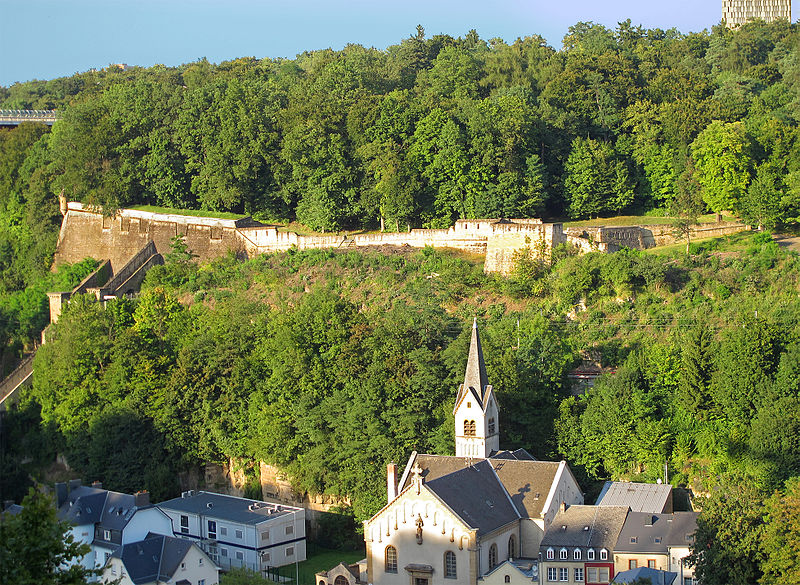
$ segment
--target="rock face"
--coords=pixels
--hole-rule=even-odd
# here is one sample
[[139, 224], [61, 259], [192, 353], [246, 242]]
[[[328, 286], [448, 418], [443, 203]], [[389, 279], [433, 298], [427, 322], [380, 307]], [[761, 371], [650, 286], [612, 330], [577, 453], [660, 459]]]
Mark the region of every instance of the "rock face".
[[511, 270], [513, 253], [518, 249], [528, 247], [542, 255], [548, 255], [553, 246], [566, 241], [560, 223], [544, 223], [539, 219], [459, 220], [450, 229], [415, 229], [408, 232], [360, 234], [348, 237], [339, 235], [321, 236], [303, 236], [293, 232], [280, 231], [278, 226], [262, 225], [249, 218], [234, 220], [187, 216], [122, 209], [116, 216], [107, 217], [74, 201], [66, 205], [54, 264], [77, 262], [87, 257], [109, 260], [116, 271], [124, 265], [149, 242], [153, 242], [158, 254], [164, 255], [170, 251], [172, 238], [182, 234], [189, 249], [201, 262], [232, 252], [243, 257], [252, 257], [263, 253], [287, 250], [293, 246], [299, 249], [314, 248], [345, 248], [392, 245], [397, 246], [450, 248], [486, 256], [485, 271], [507, 273]]

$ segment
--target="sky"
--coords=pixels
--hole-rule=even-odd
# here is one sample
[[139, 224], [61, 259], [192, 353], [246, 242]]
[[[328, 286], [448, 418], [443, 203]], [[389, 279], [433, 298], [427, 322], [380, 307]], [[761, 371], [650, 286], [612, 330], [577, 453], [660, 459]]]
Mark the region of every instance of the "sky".
[[458, 37], [474, 28], [484, 40], [498, 37], [510, 43], [517, 38], [539, 33], [557, 50], [569, 27], [579, 21], [592, 21], [612, 28], [629, 17], [634, 25], [666, 29], [674, 27], [684, 33], [706, 30], [721, 21], [721, 2], [708, 0], [436, 0], [157, 0], [0, 0], [0, 86], [35, 79], [51, 79], [117, 63], [147, 67], [156, 64], [175, 66], [205, 58], [214, 63], [246, 56], [261, 58], [293, 58], [302, 51], [329, 48], [340, 49], [349, 43], [384, 49], [414, 34], [418, 23], [424, 27], [427, 36], [442, 33]]

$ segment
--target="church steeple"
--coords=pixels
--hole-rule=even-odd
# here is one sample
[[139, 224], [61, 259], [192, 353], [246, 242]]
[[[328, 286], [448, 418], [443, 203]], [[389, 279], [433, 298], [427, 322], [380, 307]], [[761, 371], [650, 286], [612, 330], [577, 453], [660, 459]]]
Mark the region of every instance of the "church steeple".
[[456, 456], [486, 458], [499, 449], [498, 410], [492, 388], [489, 384], [477, 327], [477, 319], [473, 324], [464, 382], [459, 389], [454, 410], [455, 422]]
[[477, 327], [477, 320], [474, 318], [472, 329], [471, 339], [463, 387], [465, 391], [471, 389], [475, 391], [483, 398], [484, 389], [488, 386], [488, 380]]

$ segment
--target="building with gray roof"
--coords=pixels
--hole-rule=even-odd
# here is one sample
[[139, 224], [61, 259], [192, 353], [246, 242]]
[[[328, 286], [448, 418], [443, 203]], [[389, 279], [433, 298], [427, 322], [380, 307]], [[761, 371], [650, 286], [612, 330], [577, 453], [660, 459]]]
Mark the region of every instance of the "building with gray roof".
[[123, 545], [114, 552], [105, 567], [102, 578], [107, 582], [117, 581], [119, 585], [159, 585], [163, 583], [172, 583], [176, 585], [217, 585], [219, 578], [219, 569], [207, 555], [193, 542], [169, 536], [149, 534], [146, 538], [140, 541]]
[[540, 572], [542, 581], [578, 582], [583, 583], [609, 583], [615, 576], [614, 559], [614, 548], [629, 511], [627, 507], [573, 505], [575, 506], [563, 506], [545, 533], [540, 549]]
[[615, 564], [617, 571], [633, 569], [641, 567], [674, 572], [680, 576], [680, 583], [691, 582], [694, 578], [694, 570], [684, 561], [690, 552], [690, 548], [694, 541], [694, 534], [697, 528], [698, 512], [676, 512], [672, 514], [657, 514], [638, 512], [631, 512], [625, 522], [615, 546]]
[[143, 539], [149, 532], [172, 535], [172, 526], [169, 518], [150, 502], [148, 492], [138, 492], [132, 495], [103, 489], [101, 482], [95, 482], [90, 486], [84, 486], [80, 480], [73, 480], [67, 483], [57, 483], [55, 487], [56, 497], [57, 517], [71, 525], [71, 533], [76, 542], [90, 544], [90, 552], [80, 562], [87, 569], [102, 568], [111, 556], [120, 546]]
[[668, 484], [658, 484], [627, 482], [616, 482], [606, 481], [596, 501], [597, 506], [625, 506], [635, 512], [668, 513], [673, 512], [673, 503], [672, 486]]
[[194, 541], [223, 569], [244, 567], [265, 575], [271, 568], [306, 560], [306, 542], [305, 509], [210, 492], [190, 490], [182, 493], [181, 497], [163, 502], [157, 506], [171, 519], [173, 535]]
[[644, 567], [639, 567], [634, 569], [624, 571], [617, 573], [612, 583], [619, 584], [639, 583], [646, 578], [653, 585], [678, 585], [674, 582], [678, 576], [677, 573]]

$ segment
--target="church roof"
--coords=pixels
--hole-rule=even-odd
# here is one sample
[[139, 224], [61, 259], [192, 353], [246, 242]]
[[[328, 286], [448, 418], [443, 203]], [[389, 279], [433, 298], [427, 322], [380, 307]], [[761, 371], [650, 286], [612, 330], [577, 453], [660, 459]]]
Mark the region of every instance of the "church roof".
[[[539, 518], [542, 512], [561, 463], [553, 462], [535, 461], [524, 449], [510, 453], [522, 457], [526, 456], [532, 459], [508, 459], [509, 452], [501, 452], [502, 457], [479, 460], [462, 457], [412, 453], [405, 470], [409, 470], [417, 464], [422, 470], [421, 475], [426, 485], [432, 486], [434, 482], [445, 479], [449, 482], [462, 482], [466, 476], [460, 471], [481, 465], [489, 466], [494, 473], [485, 475], [492, 478], [494, 485], [505, 492], [506, 498], [511, 500], [516, 512], [520, 517]], [[404, 471], [399, 488], [400, 492], [411, 483], [410, 474]], [[464, 485], [468, 490], [474, 490], [486, 484]], [[459, 512], [459, 507], [452, 507], [455, 512]]]
[[474, 319], [464, 382], [459, 391], [456, 403], [456, 408], [464, 395], [469, 392], [473, 393], [483, 409], [486, 407], [486, 396], [491, 388], [488, 383], [488, 379], [477, 327], [477, 321]]
[[494, 471], [488, 460], [480, 460], [479, 462], [426, 483], [427, 487], [432, 491], [471, 528], [476, 529], [479, 537], [518, 519], [519, 515]]

